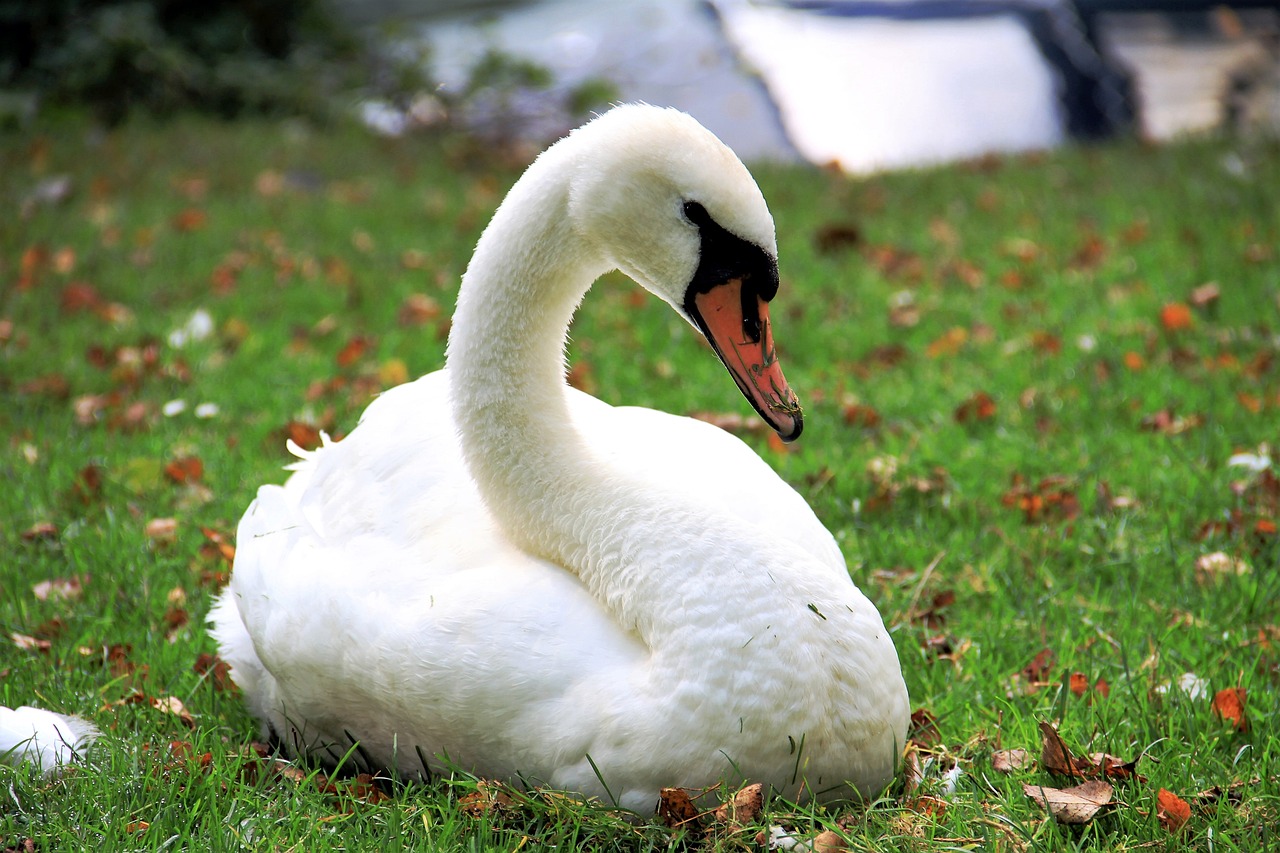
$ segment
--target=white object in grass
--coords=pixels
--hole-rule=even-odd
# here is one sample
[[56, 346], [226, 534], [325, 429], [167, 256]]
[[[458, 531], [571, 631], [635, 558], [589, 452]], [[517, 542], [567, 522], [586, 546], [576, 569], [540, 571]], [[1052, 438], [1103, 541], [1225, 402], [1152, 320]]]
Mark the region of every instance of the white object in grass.
[[31, 762], [41, 772], [47, 774], [53, 773], [82, 754], [99, 734], [97, 728], [86, 720], [29, 706], [22, 706], [15, 709], [0, 706], [0, 762], [16, 766], [24, 762]]

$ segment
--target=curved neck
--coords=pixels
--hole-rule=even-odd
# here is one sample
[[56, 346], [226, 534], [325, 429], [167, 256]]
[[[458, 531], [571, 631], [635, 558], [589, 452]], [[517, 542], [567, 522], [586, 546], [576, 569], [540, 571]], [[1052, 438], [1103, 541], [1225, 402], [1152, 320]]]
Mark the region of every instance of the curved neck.
[[[645, 638], [679, 636], [700, 624], [681, 611], [717, 601], [742, 619], [753, 613], [761, 625], [812, 617], [804, 605], [845, 596], [852, 587], [846, 578], [834, 585], [823, 571], [811, 578], [793, 574], [794, 553], [729, 517], [716, 516], [659, 483], [637, 482], [600, 460], [578, 433], [568, 404], [564, 357], [569, 324], [582, 295], [611, 266], [573, 230], [568, 220], [564, 163], [548, 162], [545, 154], [512, 190], [480, 240], [461, 286], [448, 348], [451, 404], [466, 463], [489, 510], [513, 542], [527, 552], [572, 570], [621, 623]], [[688, 570], [699, 565], [733, 566], [733, 589], [715, 586], [721, 579]]]
[[462, 282], [450, 336], [447, 361], [452, 397], [451, 404], [467, 464], [488, 506], [509, 536], [527, 550], [577, 569], [563, 552], [563, 493], [572, 487], [581, 448], [568, 411], [564, 370], [568, 326], [583, 295], [609, 265], [588, 248], [569, 223], [563, 165], [544, 154], [513, 188], [482, 236]]

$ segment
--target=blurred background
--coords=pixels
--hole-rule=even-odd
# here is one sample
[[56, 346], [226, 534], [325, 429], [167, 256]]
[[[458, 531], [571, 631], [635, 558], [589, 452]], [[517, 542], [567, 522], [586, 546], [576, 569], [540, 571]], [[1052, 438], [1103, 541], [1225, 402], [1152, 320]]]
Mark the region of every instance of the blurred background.
[[162, 112], [191, 106], [223, 113], [289, 111], [354, 114], [380, 133], [399, 134], [449, 123], [504, 144], [537, 148], [612, 100], [642, 100], [690, 111], [747, 159], [801, 160], [861, 172], [1052, 147], [1070, 139], [1089, 140], [1134, 133], [1156, 141], [1211, 128], [1280, 128], [1280, 11], [1268, 0], [865, 0], [616, 0], [531, 0], [501, 3], [460, 0], [162, 0], [48, 0], [0, 5], [0, 118], [19, 124], [50, 105], [89, 100], [109, 122], [139, 110]]

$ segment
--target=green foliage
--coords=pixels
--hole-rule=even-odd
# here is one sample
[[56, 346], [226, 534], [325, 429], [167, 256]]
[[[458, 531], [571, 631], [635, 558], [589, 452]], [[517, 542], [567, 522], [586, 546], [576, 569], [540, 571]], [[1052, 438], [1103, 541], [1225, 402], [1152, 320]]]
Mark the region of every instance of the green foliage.
[[215, 0], [199, 4], [166, 0], [57, 0], [47, 3], [6, 2], [0, 11], [7, 24], [0, 39], [0, 55], [7, 59], [0, 69], [0, 88], [33, 90], [54, 103], [86, 103], [112, 123], [133, 109], [162, 114], [190, 106], [228, 116], [248, 111], [324, 115], [326, 99], [335, 94], [346, 63], [356, 55], [355, 44], [330, 18], [322, 0]]
[[[283, 481], [289, 423], [347, 432], [378, 388], [441, 366], [450, 305], [477, 236], [517, 173], [483, 148], [441, 138], [372, 139], [354, 129], [184, 120], [165, 127], [133, 120], [102, 135], [75, 121], [0, 138], [0, 205], [27, 213], [0, 222], [0, 399], [0, 701], [84, 714], [108, 732], [86, 766], [55, 782], [0, 767], [0, 849], [34, 837], [40, 849], [757, 849], [755, 833], [781, 823], [805, 839], [834, 827], [853, 850], [1273, 850], [1279, 823], [1280, 584], [1274, 482], [1227, 462], [1239, 452], [1271, 455], [1280, 447], [1280, 277], [1280, 147], [1256, 140], [1201, 140], [1164, 148], [1127, 144], [856, 179], [790, 166], [754, 170], [777, 220], [782, 284], [772, 313], [783, 367], [806, 408], [806, 435], [786, 452], [749, 430], [744, 437], [800, 490], [841, 542], [853, 576], [886, 616], [914, 703], [934, 716], [939, 739], [918, 792], [899, 782], [867, 808], [817, 812], [778, 802], [742, 830], [674, 831], [563, 798], [535, 794], [494, 810], [476, 806], [482, 787], [467, 778], [394, 786], [379, 804], [302, 774], [273, 775], [245, 750], [258, 731], [240, 701], [195, 667], [214, 647], [202, 623], [227, 565], [202, 528], [229, 536], [259, 483]], [[752, 415], [716, 360], [669, 308], [610, 275], [586, 298], [574, 327], [571, 360], [609, 403]], [[1116, 806], [1080, 828], [1049, 820], [1021, 786], [1072, 784], [1036, 766], [1005, 775], [993, 766], [996, 749], [1040, 750], [1039, 720], [1053, 720], [1072, 749], [1135, 759], [1147, 781], [1116, 781]], [[1242, 731], [1176, 684], [1188, 672], [1216, 690], [1245, 687], [1250, 728]], [[1191, 821], [1173, 833], [1157, 817], [1161, 787], [1192, 803]], [[201, 307], [215, 320], [211, 336], [176, 346], [168, 338]], [[944, 795], [943, 769], [955, 760], [963, 771], [942, 810], [926, 814], [915, 795]], [[194, 724], [136, 701], [133, 692], [181, 699]], [[84, 582], [76, 597], [36, 596], [37, 583], [75, 576]], [[195, 455], [204, 465], [195, 482], [166, 473], [167, 464]], [[1078, 697], [1068, 687], [1073, 672], [1110, 686]], [[155, 518], [177, 519], [172, 540], [147, 535]], [[1197, 569], [1200, 558], [1219, 552], [1231, 572]], [[59, 175], [69, 178], [70, 192], [34, 191]], [[18, 647], [13, 634], [47, 641], [45, 652]], [[194, 415], [202, 401], [219, 407], [209, 419]]]

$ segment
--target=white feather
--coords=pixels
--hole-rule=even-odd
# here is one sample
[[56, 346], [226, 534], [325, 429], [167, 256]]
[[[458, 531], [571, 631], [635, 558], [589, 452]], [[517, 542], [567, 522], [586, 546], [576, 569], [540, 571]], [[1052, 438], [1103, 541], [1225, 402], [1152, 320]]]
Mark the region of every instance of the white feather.
[[0, 762], [16, 766], [24, 762], [31, 762], [41, 773], [52, 774], [82, 754], [99, 734], [95, 726], [82, 718], [60, 714], [29, 706], [22, 706], [15, 709], [0, 706]]

